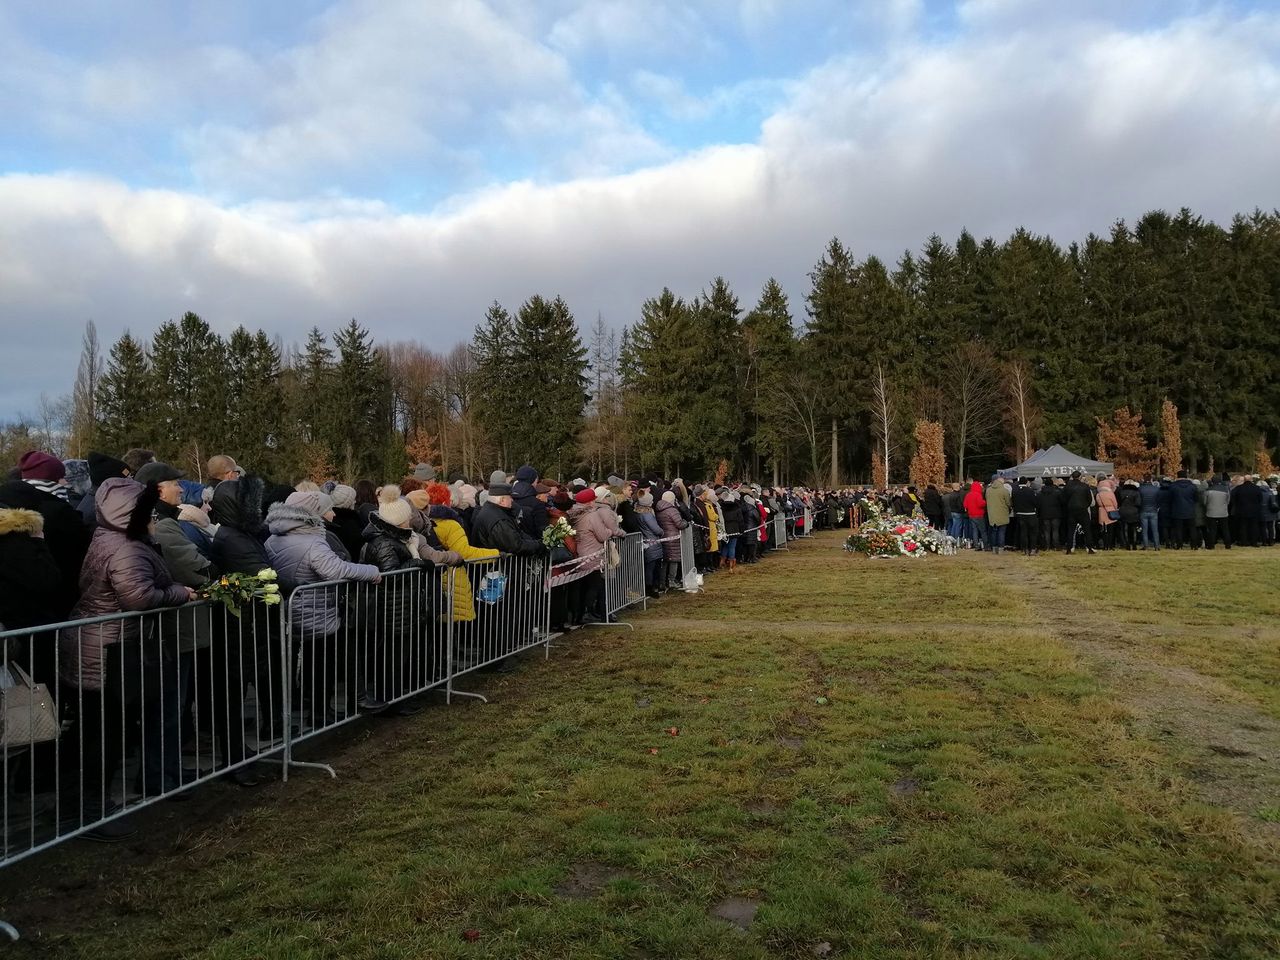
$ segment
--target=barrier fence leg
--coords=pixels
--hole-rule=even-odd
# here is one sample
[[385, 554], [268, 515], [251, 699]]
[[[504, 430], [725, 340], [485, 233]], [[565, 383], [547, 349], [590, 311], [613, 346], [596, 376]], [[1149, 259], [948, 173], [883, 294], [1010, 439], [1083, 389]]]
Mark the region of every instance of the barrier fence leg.
[[456, 659], [456, 645], [458, 639], [456, 625], [452, 613], [454, 590], [457, 584], [455, 573], [451, 569], [450, 573], [451, 583], [446, 647], [447, 651], [447, 677], [445, 686], [446, 704], [451, 704], [454, 696], [476, 699], [487, 704], [489, 700], [483, 695], [467, 691], [457, 690], [454, 686]]
[[332, 778], [337, 779], [336, 771], [331, 765], [315, 762], [297, 761], [292, 758], [293, 739], [292, 728], [292, 692], [294, 676], [294, 669], [291, 638], [292, 619], [288, 612], [292, 604], [281, 604], [281, 684], [281, 714], [283, 727], [284, 747], [282, 757], [282, 781], [287, 782], [290, 768], [306, 768], [326, 771]]

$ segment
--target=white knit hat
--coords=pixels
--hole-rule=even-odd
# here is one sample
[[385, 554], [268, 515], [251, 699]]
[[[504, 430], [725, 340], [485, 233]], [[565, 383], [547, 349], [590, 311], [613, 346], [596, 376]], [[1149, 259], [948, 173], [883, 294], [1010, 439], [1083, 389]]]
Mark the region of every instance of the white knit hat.
[[401, 498], [394, 501], [380, 503], [377, 513], [384, 521], [394, 526], [409, 529], [413, 511], [408, 501]]

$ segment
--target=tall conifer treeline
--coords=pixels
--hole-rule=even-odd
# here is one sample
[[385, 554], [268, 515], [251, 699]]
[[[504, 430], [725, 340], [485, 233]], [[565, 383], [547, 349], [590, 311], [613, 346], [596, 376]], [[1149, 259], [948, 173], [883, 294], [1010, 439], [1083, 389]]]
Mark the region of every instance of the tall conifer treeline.
[[127, 333], [111, 347], [91, 390], [76, 387], [74, 443], [115, 451], [146, 445], [193, 472], [200, 458], [224, 450], [273, 477], [293, 480], [326, 464], [345, 479], [399, 477], [415, 450], [434, 449], [444, 467], [474, 475], [528, 461], [559, 477], [609, 469], [700, 476], [725, 458], [739, 475], [793, 481], [861, 480], [870, 477], [873, 452], [891, 450], [890, 477], [905, 480], [915, 447], [910, 424], [923, 419], [942, 425], [949, 471], [979, 474], [1010, 461], [1026, 446], [1057, 442], [1089, 454], [1099, 421], [1122, 407], [1144, 414], [1157, 444], [1165, 401], [1179, 410], [1182, 458], [1190, 469], [1247, 468], [1280, 442], [1280, 214], [1255, 212], [1221, 227], [1183, 210], [1174, 216], [1159, 211], [1067, 247], [1020, 228], [1001, 244], [963, 232], [952, 244], [935, 235], [891, 265], [830, 240], [813, 268], [803, 302], [793, 303], [772, 279], [749, 309], [721, 276], [690, 297], [665, 288], [639, 306], [634, 322], [615, 332], [597, 318], [588, 347], [566, 302], [533, 295], [512, 314], [496, 301], [479, 321], [472, 342], [443, 355], [415, 342], [378, 345], [356, 320], [330, 335], [314, 328], [302, 348], [285, 348], [262, 331], [236, 330], [224, 340], [194, 313], [164, 324], [145, 342]]

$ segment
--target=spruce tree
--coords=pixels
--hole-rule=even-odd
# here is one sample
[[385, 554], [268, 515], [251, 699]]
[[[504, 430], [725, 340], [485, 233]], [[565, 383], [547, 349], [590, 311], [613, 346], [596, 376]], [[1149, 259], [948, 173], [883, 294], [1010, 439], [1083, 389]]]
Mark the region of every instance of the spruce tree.
[[334, 344], [339, 354], [331, 379], [331, 393], [325, 399], [332, 409], [335, 445], [331, 443], [339, 473], [349, 482], [362, 478], [378, 478], [395, 474], [403, 457], [402, 453], [396, 455], [394, 463], [388, 463], [388, 451], [399, 447], [391, 441], [392, 417], [389, 380], [383, 356], [375, 349], [369, 332], [352, 319], [347, 326], [334, 334]]
[[224, 446], [239, 462], [261, 473], [276, 472], [288, 466], [283, 449], [283, 393], [281, 381], [281, 363], [279, 351], [262, 330], [253, 335], [240, 325], [227, 340], [225, 380], [228, 396]]
[[509, 313], [496, 300], [489, 308], [481, 325], [476, 328], [470, 347], [475, 366], [474, 401], [478, 420], [494, 448], [493, 457], [507, 470], [520, 432], [517, 412], [512, 404], [514, 386], [524, 384], [516, 367], [515, 344], [515, 325]]
[[99, 444], [104, 451], [120, 457], [130, 447], [150, 445], [153, 441], [148, 433], [148, 421], [152, 403], [153, 392], [147, 356], [143, 346], [127, 330], [111, 349], [104, 373], [98, 382], [96, 392], [96, 410]]
[[765, 284], [756, 307], [743, 318], [742, 331], [746, 361], [745, 385], [750, 416], [751, 443], [755, 452], [773, 462], [775, 482], [780, 478], [780, 461], [785, 452], [792, 429], [791, 418], [780, 398], [780, 393], [789, 379], [797, 373], [797, 342], [787, 296], [775, 279], [771, 277]]
[[739, 461], [746, 432], [742, 383], [746, 364], [739, 321], [740, 309], [737, 299], [723, 277], [715, 277], [708, 292], [690, 307], [690, 316], [693, 326], [693, 355], [687, 374], [694, 391], [690, 400], [698, 428], [697, 438], [698, 454], [706, 468], [710, 468], [726, 459], [731, 466]]
[[149, 356], [154, 399], [149, 418], [152, 445], [160, 458], [179, 463], [195, 476], [201, 472], [204, 460], [222, 446], [227, 409], [227, 395], [225, 381], [225, 343], [197, 314], [187, 312], [179, 322], [169, 321], [161, 325], [153, 339]]
[[823, 396], [824, 413], [830, 419], [831, 435], [830, 487], [837, 486], [840, 467], [838, 440], [840, 429], [850, 421], [861, 406], [859, 399], [867, 391], [866, 344], [860, 340], [854, 321], [854, 279], [855, 265], [852, 257], [838, 239], [832, 238], [822, 258], [810, 273], [811, 288], [806, 298], [808, 319], [805, 336], [806, 374], [826, 387]]
[[691, 370], [702, 354], [693, 343], [693, 326], [689, 306], [665, 287], [660, 295], [643, 303], [639, 322], [624, 332], [619, 363], [629, 435], [642, 469], [660, 469], [670, 477], [703, 456], [697, 441], [698, 424], [693, 406], [690, 380]]
[[561, 297], [549, 301], [537, 294], [520, 306], [515, 319], [513, 369], [516, 378], [506, 400], [516, 419], [512, 446], [513, 462], [506, 468], [515, 469], [515, 460], [532, 464], [544, 476], [561, 476], [564, 470], [576, 463], [576, 449], [587, 392], [587, 351], [583, 344], [573, 315]]

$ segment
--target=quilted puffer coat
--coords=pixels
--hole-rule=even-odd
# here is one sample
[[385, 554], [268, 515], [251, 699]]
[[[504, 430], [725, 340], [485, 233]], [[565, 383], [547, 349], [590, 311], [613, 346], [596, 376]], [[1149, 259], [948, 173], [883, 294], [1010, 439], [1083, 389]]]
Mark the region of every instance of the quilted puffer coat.
[[307, 584], [336, 580], [375, 581], [380, 575], [378, 566], [345, 562], [333, 550], [326, 539], [324, 520], [309, 511], [278, 502], [269, 508], [266, 521], [271, 534], [266, 543], [267, 554], [279, 577], [282, 588], [288, 599], [293, 636], [308, 637], [332, 634], [339, 630], [340, 600], [346, 589], [339, 587], [311, 589], [294, 594], [296, 589]]
[[[87, 619], [130, 611], [140, 611], [183, 604], [189, 599], [187, 588], [174, 582], [157, 547], [151, 542], [147, 529], [156, 494], [133, 479], [112, 477], [103, 483], [96, 494], [97, 523], [80, 576], [80, 599], [72, 611], [71, 619]], [[102, 668], [107, 644], [138, 641], [143, 628], [139, 619], [131, 617], [60, 631], [60, 676], [65, 683], [94, 690], [102, 688]]]

